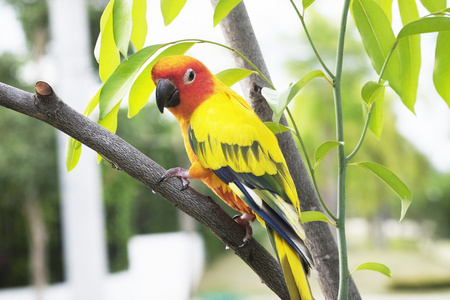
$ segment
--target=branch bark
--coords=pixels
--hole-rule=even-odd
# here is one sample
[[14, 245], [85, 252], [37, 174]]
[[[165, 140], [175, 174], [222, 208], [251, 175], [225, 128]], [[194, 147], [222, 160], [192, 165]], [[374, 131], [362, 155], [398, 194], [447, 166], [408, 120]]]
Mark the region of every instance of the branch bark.
[[[312, 254], [318, 274], [318, 279], [323, 293], [326, 299], [336, 299], [338, 294], [339, 280], [339, 263], [338, 248], [334, 237], [328, 225], [323, 222], [311, 222], [304, 225], [307, 237], [306, 244]], [[266, 66], [243, 1], [231, 11], [231, 13], [220, 23], [222, 31], [229, 46], [239, 51], [261, 70], [264, 75], [271, 80]], [[287, 132], [277, 135], [280, 147], [284, 155], [297, 189], [302, 211], [323, 211], [313, 184], [291, 133]], [[253, 88], [255, 82], [257, 86], [268, 87], [267, 83], [260, 77], [255, 74], [241, 81], [242, 90], [249, 92], [252, 107], [263, 121], [269, 121], [272, 117], [272, 111], [258, 89]], [[353, 280], [350, 277], [349, 299], [362, 299]], [[249, 65], [239, 56], [235, 54], [235, 62], [237, 67], [251, 69]], [[284, 115], [280, 122], [287, 125]], [[219, 0], [211, 0], [214, 7]]]
[[254, 238], [245, 247], [239, 248], [246, 231], [239, 225], [209, 197], [203, 195], [191, 188], [181, 191], [181, 182], [177, 179], [170, 179], [159, 184], [157, 183], [166, 170], [122, 139], [79, 113], [67, 105], [56, 95], [51, 87], [46, 82], [38, 82], [35, 87], [36, 94], [32, 94], [5, 84], [0, 83], [0, 105], [45, 122], [55, 128], [71, 136], [100, 154], [108, 160], [118, 169], [123, 171], [163, 197], [173, 205], [195, 219], [208, 228], [231, 249], [259, 276], [262, 281], [282, 299], [290, 299], [279, 264]]

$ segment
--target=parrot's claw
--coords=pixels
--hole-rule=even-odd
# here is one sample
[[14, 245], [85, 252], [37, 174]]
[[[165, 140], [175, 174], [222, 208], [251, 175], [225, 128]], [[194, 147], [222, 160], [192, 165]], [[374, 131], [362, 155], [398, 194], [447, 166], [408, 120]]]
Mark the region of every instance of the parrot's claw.
[[157, 184], [161, 183], [163, 181], [170, 178], [175, 177], [179, 178], [182, 182], [182, 186], [181, 191], [186, 190], [189, 186], [190, 183], [188, 179], [189, 177], [189, 171], [185, 169], [178, 167], [174, 168], [172, 168], [166, 171], [164, 175], [158, 180]]
[[[246, 240], [244, 238], [244, 242], [238, 247], [241, 248], [242, 248], [248, 244], [250, 239]], [[251, 239], [251, 236], [250, 237]]]
[[246, 234], [243, 239], [243, 244], [238, 247], [241, 248], [248, 244], [248, 243], [252, 237], [252, 232], [253, 234], [252, 228], [250, 225], [250, 221], [254, 222], [255, 218], [255, 215], [247, 213], [242, 214], [244, 215], [236, 215], [232, 218], [246, 230]]

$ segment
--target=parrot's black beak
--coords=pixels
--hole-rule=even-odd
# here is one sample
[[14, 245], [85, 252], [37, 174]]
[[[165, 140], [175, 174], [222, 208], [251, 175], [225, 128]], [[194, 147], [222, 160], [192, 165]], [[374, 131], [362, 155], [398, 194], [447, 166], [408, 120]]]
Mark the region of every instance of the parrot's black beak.
[[155, 90], [156, 96], [156, 100], [157, 106], [161, 113], [163, 113], [165, 107], [173, 107], [178, 106], [180, 102], [179, 93], [176, 87], [170, 80], [162, 78], [157, 81], [156, 92]]

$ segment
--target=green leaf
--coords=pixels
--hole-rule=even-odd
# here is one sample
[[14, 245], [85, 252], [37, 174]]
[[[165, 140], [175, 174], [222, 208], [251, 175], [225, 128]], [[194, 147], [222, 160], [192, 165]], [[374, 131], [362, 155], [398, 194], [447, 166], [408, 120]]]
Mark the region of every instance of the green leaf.
[[75, 168], [79, 161], [82, 149], [82, 144], [78, 141], [74, 139], [71, 137], [69, 137], [67, 142], [66, 149], [65, 162], [68, 173], [69, 172]]
[[[398, 51], [401, 63], [401, 88], [402, 92], [401, 99], [407, 108], [409, 108], [414, 114], [414, 106], [416, 101], [419, 76], [421, 64], [421, 59], [420, 36], [416, 35], [411, 35], [399, 40], [398, 45]], [[403, 26], [420, 18], [419, 15], [415, 0], [399, 0], [398, 3]]]
[[131, 41], [136, 49], [138, 51], [142, 49], [144, 45], [147, 34], [147, 29], [148, 29], [146, 17], [147, 7], [147, 0], [133, 0], [132, 13], [132, 24]]
[[98, 124], [102, 126], [112, 132], [115, 133], [117, 129], [117, 118], [120, 107], [121, 101], [119, 101], [113, 109], [102, 119], [98, 121]]
[[381, 98], [384, 94], [384, 89], [385, 89], [384, 85], [379, 84], [373, 81], [368, 81], [363, 87], [361, 92], [361, 96], [364, 101], [367, 105], [369, 108], [372, 103], [373, 103], [378, 100], [381, 95]]
[[424, 7], [431, 13], [432, 13], [444, 10], [446, 7], [446, 0], [420, 0]]
[[[374, 69], [379, 74], [392, 48], [396, 41], [390, 22], [383, 10], [377, 3], [372, 0], [353, 0], [351, 7], [353, 16], [358, 30], [362, 39], [364, 47], [372, 63]], [[388, 62], [382, 78], [388, 81], [394, 91], [401, 96], [400, 72], [401, 68], [400, 59], [395, 49]]]
[[405, 25], [420, 18], [415, 0], [398, 0], [399, 5], [399, 9], [402, 22], [403, 25]]
[[99, 103], [99, 99], [102, 87], [100, 87], [100, 88], [95, 95], [89, 102], [83, 114], [85, 116], [89, 116], [98, 104]]
[[114, 40], [113, 21], [112, 7], [115, 2], [112, 0], [105, 9], [101, 19], [101, 28], [103, 28], [99, 37], [100, 42], [97, 46], [99, 67], [99, 73], [102, 83], [106, 81], [120, 63], [120, 55]]
[[364, 168], [371, 171], [390, 187], [401, 199], [401, 214], [400, 221], [403, 219], [409, 206], [411, 205], [413, 195], [409, 189], [392, 171], [385, 167], [379, 164], [372, 162], [357, 162], [350, 165], [356, 165]]
[[384, 98], [385, 86], [377, 83], [373, 81], [369, 81], [363, 86], [361, 93], [362, 98], [369, 108], [373, 105], [372, 111], [371, 118], [369, 122], [369, 128], [379, 140], [381, 136], [384, 118], [383, 116], [384, 110], [383, 111], [384, 102]]
[[314, 0], [302, 0], [303, 13], [304, 15], [305, 10], [316, 1]]
[[100, 49], [101, 39], [102, 33], [100, 32], [98, 37], [96, 41], [96, 43], [94, 47], [94, 56], [97, 62], [98, 63], [99, 63]]
[[327, 222], [335, 226], [336, 226], [336, 224], [330, 220], [328, 218], [326, 215], [319, 211], [302, 211], [301, 214], [301, 222], [304, 223], [315, 221], [318, 221]]
[[134, 117], [145, 105], [148, 102], [150, 95], [155, 88], [155, 84], [153, 82], [151, 78], [151, 72], [154, 62], [152, 66], [147, 66], [139, 75], [136, 79], [131, 87], [128, 100], [128, 118]]
[[136, 115], [145, 105], [147, 103], [150, 96], [155, 87], [155, 86], [151, 78], [151, 71], [155, 63], [162, 58], [167, 56], [184, 54], [187, 51], [196, 43], [194, 42], [187, 42], [185, 43], [180, 43], [173, 45], [169, 47], [163, 51], [145, 67], [136, 79], [131, 87], [129, 96], [128, 111], [128, 117], [130, 118]]
[[342, 142], [332, 141], [327, 141], [323, 143], [316, 149], [314, 157], [315, 161], [315, 165], [314, 165], [313, 169], [315, 169], [319, 163], [323, 160], [327, 153], [336, 147], [343, 144]]
[[278, 123], [289, 101], [288, 99], [291, 87], [291, 85], [289, 88], [281, 92], [269, 88], [263, 87], [261, 92], [263, 96], [264, 97], [271, 108], [273, 112], [273, 114], [272, 118], [273, 122]]
[[292, 85], [287, 89], [281, 92], [267, 88], [262, 88], [262, 94], [266, 100], [273, 111], [273, 122], [278, 123], [283, 113], [287, 106], [290, 102], [305, 85], [310, 81], [315, 78], [324, 78], [328, 80], [326, 76], [321, 70], [315, 70], [308, 73], [301, 79], [293, 85]]
[[420, 36], [416, 35], [412, 35], [399, 40], [398, 46], [398, 50], [401, 62], [401, 88], [402, 92], [401, 99], [405, 106], [409, 109], [414, 113], [414, 107], [416, 102], [419, 77], [421, 62], [420, 40]]
[[[98, 121], [98, 124], [102, 126], [106, 129], [114, 133], [115, 133], [117, 129], [117, 125], [118, 119], [117, 121], [118, 114], [120, 107], [121, 101], [119, 101], [115, 107], [102, 119]], [[101, 162], [102, 157], [100, 154], [97, 154], [97, 162]]]
[[449, 53], [450, 49], [450, 31], [439, 32], [437, 39], [435, 54], [435, 64], [433, 74], [433, 79], [434, 85], [437, 91], [450, 108], [450, 86], [449, 82], [450, 74], [450, 57]]
[[252, 74], [256, 73], [255, 71], [247, 70], [248, 69], [235, 68], [231, 68], [222, 71], [216, 74], [215, 76], [226, 85], [230, 87], [236, 83]]
[[103, 31], [110, 16], [112, 12], [114, 3], [114, 0], [110, 0], [104, 10], [101, 17], [100, 22], [100, 31]]
[[380, 139], [382, 132], [384, 121], [384, 96], [385, 88], [386, 87], [382, 86], [380, 93], [373, 105], [371, 118], [369, 122], [369, 128], [374, 135], [379, 139]]
[[106, 25], [108, 19], [112, 12], [112, 8], [115, 0], [111, 0], [105, 8], [102, 14], [100, 21], [100, 32], [98, 37], [96, 43], [94, 50], [94, 55], [98, 64], [99, 61], [100, 49], [101, 38], [102, 32], [104, 32]]
[[288, 131], [295, 133], [295, 131], [291, 128], [283, 125], [279, 123], [271, 122], [264, 122], [264, 123], [269, 130], [271, 130], [272, 133], [276, 134]]
[[113, 7], [113, 25], [114, 39], [117, 47], [120, 52], [126, 59], [128, 55], [128, 48], [132, 30], [132, 12], [133, 0], [115, 0]]
[[386, 15], [390, 23], [392, 23], [392, 6], [393, 0], [376, 0], [376, 1], [381, 8], [382, 8]]
[[161, 0], [160, 4], [161, 10], [163, 17], [165, 26], [169, 25], [179, 14], [184, 6], [186, 2], [186, 0]]
[[352, 275], [355, 271], [362, 270], [369, 270], [378, 272], [390, 278], [391, 278], [391, 270], [385, 265], [380, 263], [374, 262], [368, 262], [360, 264], [353, 272], [351, 272]]
[[426, 18], [422, 18], [407, 24], [400, 31], [398, 35], [398, 40], [406, 36], [411, 35], [426, 33], [434, 32], [449, 31], [450, 29], [450, 17], [428, 17]]
[[158, 44], [156, 45], [149, 46], [137, 52], [121, 63], [114, 72], [108, 79], [103, 86], [100, 95], [99, 103], [100, 113], [99, 120], [103, 119], [117, 104], [125, 95], [132, 83], [139, 70], [143, 65], [156, 51], [163, 46]]
[[230, 13], [233, 8], [239, 4], [242, 0], [219, 0], [214, 10], [213, 21], [213, 25], [214, 27], [218, 24]]

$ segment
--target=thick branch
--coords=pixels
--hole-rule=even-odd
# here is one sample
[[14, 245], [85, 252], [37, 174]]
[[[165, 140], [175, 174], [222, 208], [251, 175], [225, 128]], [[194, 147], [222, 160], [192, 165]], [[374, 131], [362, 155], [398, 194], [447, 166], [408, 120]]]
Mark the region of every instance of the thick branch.
[[[323, 293], [326, 299], [336, 299], [338, 294], [339, 272], [339, 262], [337, 245], [328, 225], [323, 222], [313, 222], [305, 224], [307, 239], [306, 243], [312, 254], [318, 274], [318, 279]], [[221, 28], [229, 46], [239, 51], [257, 66], [267, 78], [270, 78], [248, 15], [243, 1], [221, 22]], [[299, 195], [301, 204], [301, 209], [305, 211], [316, 210], [323, 210], [306, 167], [290, 132], [286, 132], [278, 135], [279, 143], [285, 157]], [[255, 75], [240, 82], [244, 91], [250, 91], [250, 99], [253, 108], [263, 121], [271, 120], [272, 112], [258, 89], [254, 89], [254, 81], [259, 86], [265, 87], [269, 86], [259, 77]], [[350, 277], [350, 284], [349, 299], [361, 299], [358, 290]], [[241, 68], [250, 68], [239, 56], [235, 55], [236, 65]], [[218, 0], [211, 0], [214, 6], [217, 4]], [[283, 116], [281, 122], [286, 124], [286, 120]]]
[[235, 222], [210, 198], [199, 193], [191, 188], [181, 192], [181, 182], [176, 179], [170, 179], [160, 184], [156, 184], [166, 170], [116, 135], [80, 114], [67, 105], [55, 94], [50, 86], [44, 82], [37, 82], [35, 95], [16, 88], [0, 83], [0, 105], [45, 122], [57, 129], [71, 136], [100, 154], [112, 163], [118, 168], [139, 181], [175, 206], [207, 227], [257, 273], [261, 280], [282, 299], [289, 299], [288, 293], [279, 264], [256, 240], [252, 239], [245, 247], [239, 248], [245, 233], [242, 227]]

